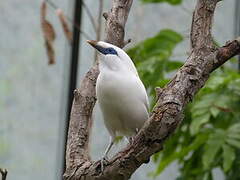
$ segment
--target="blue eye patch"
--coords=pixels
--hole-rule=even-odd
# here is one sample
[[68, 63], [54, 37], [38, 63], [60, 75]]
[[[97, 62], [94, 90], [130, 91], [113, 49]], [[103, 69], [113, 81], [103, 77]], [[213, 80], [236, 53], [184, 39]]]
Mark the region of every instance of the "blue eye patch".
[[100, 46], [95, 46], [96, 49], [100, 52], [105, 55], [109, 54], [114, 55], [118, 55], [116, 50], [113, 48], [112, 47], [108, 48], [104, 48]]

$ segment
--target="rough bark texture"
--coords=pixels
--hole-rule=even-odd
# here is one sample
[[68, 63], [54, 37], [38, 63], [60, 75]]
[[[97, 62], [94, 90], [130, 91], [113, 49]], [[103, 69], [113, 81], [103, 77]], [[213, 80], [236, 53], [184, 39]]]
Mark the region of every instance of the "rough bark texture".
[[[229, 59], [240, 52], [240, 40], [238, 39], [228, 43], [224, 46], [220, 48], [215, 47], [212, 41], [211, 33], [212, 21], [216, 5], [219, 0], [198, 0], [196, 8], [194, 12], [191, 33], [191, 40], [192, 50], [190, 55], [184, 65], [179, 70], [171, 81], [162, 89], [158, 91], [158, 100], [150, 118], [134, 139], [132, 144], [128, 146], [112, 158], [101, 174], [100, 168], [100, 162], [94, 162], [90, 161], [88, 150], [88, 139], [90, 131], [91, 117], [92, 109], [95, 103], [95, 85], [98, 72], [96, 65], [89, 71], [82, 83], [80, 89], [75, 92], [75, 99], [73, 105], [70, 123], [66, 157], [67, 165], [67, 170], [65, 174], [65, 179], [108, 180], [124, 180], [129, 179], [136, 169], [149, 159], [150, 156], [162, 149], [165, 140], [171, 135], [178, 125], [183, 119], [183, 110], [187, 103], [192, 100], [195, 94], [202, 88], [209, 77], [210, 73], [220, 66]], [[106, 20], [106, 41], [116, 45], [120, 47], [124, 47], [124, 28], [132, 2], [132, 0], [113, 0], [113, 7], [110, 13], [105, 13], [104, 16]]]

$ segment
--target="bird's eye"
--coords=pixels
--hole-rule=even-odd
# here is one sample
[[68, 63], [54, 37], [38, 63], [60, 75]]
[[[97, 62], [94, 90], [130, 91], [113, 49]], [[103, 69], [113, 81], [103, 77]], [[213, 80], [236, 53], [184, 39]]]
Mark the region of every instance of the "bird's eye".
[[106, 50], [106, 54], [118, 55], [117, 54], [117, 52], [112, 48], [107, 48]]

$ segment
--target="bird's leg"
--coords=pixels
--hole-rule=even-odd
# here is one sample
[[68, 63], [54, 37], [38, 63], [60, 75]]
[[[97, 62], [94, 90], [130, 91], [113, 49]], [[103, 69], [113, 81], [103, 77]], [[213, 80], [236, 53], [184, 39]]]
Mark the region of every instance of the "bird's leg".
[[110, 150], [114, 143], [114, 140], [111, 136], [110, 139], [109, 144], [104, 154], [103, 158], [107, 159], [108, 154]]
[[139, 129], [137, 128], [136, 127], [135, 132], [136, 134], [135, 135], [139, 132]]
[[137, 127], [135, 130], [135, 134], [132, 136], [127, 138], [128, 141], [130, 145], [132, 144], [135, 137], [139, 130]]
[[127, 138], [127, 139], [130, 145], [131, 145], [134, 139], [134, 137], [132, 136], [130, 137]]
[[110, 150], [114, 143], [114, 139], [116, 139], [114, 137], [110, 136], [110, 139], [109, 144], [104, 154], [104, 155], [101, 160], [101, 170], [103, 173], [104, 167], [104, 161], [107, 161], [108, 159], [108, 157], [107, 157]]

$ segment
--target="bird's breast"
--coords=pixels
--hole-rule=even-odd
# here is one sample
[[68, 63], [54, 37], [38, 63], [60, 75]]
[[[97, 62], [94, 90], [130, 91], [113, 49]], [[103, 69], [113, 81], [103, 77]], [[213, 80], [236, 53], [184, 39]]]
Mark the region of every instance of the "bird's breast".
[[133, 84], [132, 79], [132, 77], [127, 77], [129, 78], [123, 77], [126, 75], [118, 75], [118, 74], [113, 72], [113, 73], [110, 72], [105, 74], [101, 72], [97, 80], [97, 85], [96, 89], [97, 93], [97, 98], [101, 101], [113, 101], [120, 100], [125, 97], [131, 95], [131, 91], [133, 91], [136, 84]]
[[101, 109], [103, 113], [105, 123], [107, 127], [110, 127], [111, 131], [117, 131], [123, 134], [133, 133], [136, 128], [140, 128], [148, 117], [148, 112], [143, 100], [145, 94], [142, 94], [141, 91], [143, 87], [139, 78], [132, 73], [127, 74], [121, 73], [110, 73], [103, 74], [105, 73], [100, 73], [97, 81], [97, 85], [96, 89], [97, 93], [97, 98]]

